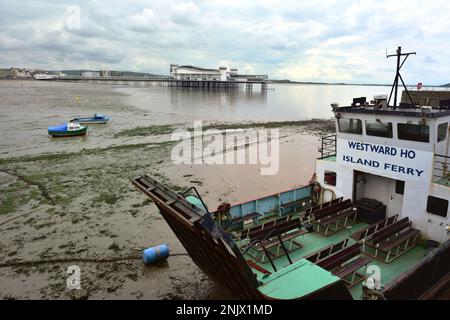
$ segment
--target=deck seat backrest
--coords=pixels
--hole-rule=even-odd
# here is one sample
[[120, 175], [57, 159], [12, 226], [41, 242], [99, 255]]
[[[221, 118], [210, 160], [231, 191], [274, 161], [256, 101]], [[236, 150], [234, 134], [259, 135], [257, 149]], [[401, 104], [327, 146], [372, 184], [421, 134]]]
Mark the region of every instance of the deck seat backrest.
[[255, 226], [245, 230], [242, 230], [242, 233], [246, 233], [246, 234], [254, 232], [258, 230], [262, 230], [264, 225], [262, 224]]
[[347, 246], [349, 240], [348, 238], [334, 245], [333, 246], [331, 252], [330, 250], [330, 254], [332, 254], [336, 252], [341, 250]]
[[321, 209], [315, 213], [314, 214], [314, 218], [317, 219], [321, 219], [326, 217], [332, 215], [336, 214], [339, 210], [337, 205], [334, 206], [328, 207], [326, 207]]
[[301, 227], [301, 219], [299, 218], [295, 218], [291, 220], [290, 220], [283, 224], [278, 226], [276, 226], [277, 232], [281, 234], [284, 233], [285, 233], [298, 228]]
[[276, 220], [272, 220], [272, 221], [267, 222], [263, 224], [263, 229], [266, 229], [274, 227], [277, 223], [277, 221]]
[[331, 206], [341, 202], [343, 198], [344, 197], [338, 197], [340, 198], [336, 198], [323, 203], [322, 206], [322, 207]]
[[305, 258], [308, 260], [312, 262], [316, 262], [316, 260], [317, 260], [320, 253], [321, 252], [316, 252], [312, 254]]
[[337, 207], [339, 208], [339, 211], [342, 211], [350, 208], [354, 206], [353, 205], [351, 199], [346, 199], [348, 200], [343, 201], [339, 203], [338, 203]]
[[262, 225], [260, 225], [247, 229], [245, 229], [241, 231], [240, 239], [242, 240], [248, 237], [249, 235], [250, 234], [255, 232], [259, 230], [262, 230]]
[[379, 221], [371, 225], [365, 229], [358, 233], [359, 232], [357, 232], [353, 234], [357, 236], [351, 236], [356, 240], [361, 240], [366, 237], [370, 236], [376, 232], [392, 224], [397, 220], [398, 214], [397, 214], [393, 216]]
[[308, 212], [307, 211], [307, 215], [310, 215], [316, 213], [316, 212], [321, 210], [321, 209], [336, 205], [342, 202], [343, 197], [340, 197], [333, 200], [329, 201], [323, 203], [310, 208]]
[[327, 207], [332, 206], [341, 202], [342, 198], [343, 197], [339, 198], [324, 202], [322, 204], [316, 205], [318, 206], [313, 207], [313, 211], [317, 211], [319, 209]]
[[272, 229], [273, 227], [286, 222], [287, 221], [292, 217], [288, 215], [286, 216], [285, 216], [269, 222], [244, 230], [241, 233], [241, 240], [246, 238], [250, 235], [262, 230], [267, 229]]
[[314, 213], [314, 218], [317, 219], [321, 219], [328, 216], [336, 214], [344, 210], [348, 209], [352, 207], [352, 203], [350, 199], [341, 202], [334, 205], [323, 208], [322, 208]]
[[288, 221], [289, 216], [284, 216], [275, 220], [275, 225], [278, 225], [286, 222], [287, 221]]
[[377, 231], [379, 224], [375, 224], [377, 225], [371, 225], [364, 233], [363, 238], [371, 235]]
[[341, 202], [340, 202], [330, 207], [333, 208], [334, 208], [335, 211], [339, 212], [347, 209], [351, 207], [352, 207], [352, 201], [349, 199], [346, 200]]
[[318, 209], [314, 214], [315, 219], [319, 219], [335, 213], [339, 211], [339, 209], [342, 204], [343, 203], [338, 203], [331, 206], [322, 207], [319, 211]]
[[332, 248], [331, 246], [328, 247], [320, 251], [318, 257], [319, 260], [323, 259], [328, 256], [329, 256]]
[[409, 228], [411, 224], [408, 217], [406, 217], [390, 225], [385, 227], [378, 231], [373, 234], [372, 234], [371, 238], [372, 242], [377, 243], [378, 243], [384, 240], [390, 236], [406, 228]]
[[399, 214], [395, 214], [395, 215], [388, 218], [386, 222], [385, 226], [388, 226], [392, 224], [397, 221], [398, 215]]
[[331, 205], [331, 202], [332, 200], [324, 202], [320, 205], [323, 207], [326, 207]]
[[352, 234], [352, 238], [358, 241], [363, 239], [369, 236], [385, 226], [387, 219], [388, 218], [381, 220], [363, 229]]
[[328, 215], [332, 212], [330, 209], [330, 207], [323, 207], [325, 208], [321, 208], [313, 213], [314, 219], [320, 219], [327, 216]]
[[342, 202], [343, 198], [344, 197], [341, 197], [334, 199], [330, 201], [329, 200], [329, 205], [331, 206], [336, 204]]
[[312, 214], [316, 212], [322, 208], [322, 205], [317, 205], [315, 206], [310, 208], [309, 213], [310, 214]]
[[331, 270], [341, 265], [345, 262], [355, 257], [361, 253], [360, 246], [360, 244], [356, 243], [352, 245], [337, 252], [322, 260], [317, 263], [317, 265], [327, 270]]
[[329, 255], [341, 250], [346, 247], [348, 243], [348, 239], [344, 239], [344, 240], [335, 244], [330, 245], [315, 252], [310, 254], [311, 255], [304, 257], [308, 260], [312, 262], [315, 262], [321, 259], [325, 258]]
[[259, 240], [261, 240], [265, 238], [271, 231], [275, 229], [278, 231], [272, 235], [274, 235], [274, 236], [278, 233], [284, 233], [300, 227], [301, 226], [301, 222], [300, 218], [295, 218], [278, 225], [274, 225], [274, 226], [262, 229], [252, 233], [249, 233], [249, 237], [250, 241]]
[[339, 201], [335, 201], [339, 199], [335, 199], [333, 200], [327, 201], [317, 205], [311, 208], [311, 213], [312, 213], [322, 208], [324, 208], [336, 203], [341, 202]]
[[318, 259], [321, 260], [329, 256], [330, 255], [335, 253], [341, 250], [346, 247], [348, 243], [348, 239], [344, 239], [344, 240], [338, 243], [331, 245], [328, 247], [320, 251]]

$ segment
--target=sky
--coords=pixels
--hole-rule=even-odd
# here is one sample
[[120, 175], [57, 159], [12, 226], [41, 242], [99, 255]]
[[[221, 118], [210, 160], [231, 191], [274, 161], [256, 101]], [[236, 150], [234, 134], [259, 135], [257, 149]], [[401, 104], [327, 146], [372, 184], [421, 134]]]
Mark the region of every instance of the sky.
[[394, 1], [374, 0], [288, 0], [284, 1], [244, 0], [206, 1], [172, 0], [107, 0], [74, 1], [56, 0], [24, 0], [20, 1], [0, 0], [0, 67], [25, 67], [58, 70], [64, 69], [125, 70], [168, 75], [170, 63], [194, 65], [209, 68], [225, 66], [238, 68], [240, 73], [268, 74], [271, 79], [288, 79], [302, 81], [344, 82], [359, 83], [393, 83], [396, 59], [386, 59], [386, 51], [393, 54], [399, 45], [406, 51], [415, 51], [418, 55], [409, 57], [403, 69], [403, 77], [408, 84], [421, 82], [427, 85], [438, 85], [450, 82], [450, 0], [398, 0]]

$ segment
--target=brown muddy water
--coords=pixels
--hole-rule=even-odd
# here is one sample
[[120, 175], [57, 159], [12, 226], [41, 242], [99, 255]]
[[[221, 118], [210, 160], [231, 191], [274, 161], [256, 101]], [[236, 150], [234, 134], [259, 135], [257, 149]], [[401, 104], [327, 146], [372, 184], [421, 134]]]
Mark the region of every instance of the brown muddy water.
[[[29, 299], [68, 299], [72, 298], [109, 299], [201, 299], [232, 298], [232, 294], [216, 286], [194, 264], [151, 202], [131, 185], [130, 179], [145, 172], [177, 191], [196, 185], [210, 209], [215, 209], [220, 202], [239, 202], [306, 184], [314, 171], [314, 160], [318, 155], [319, 137], [334, 131], [329, 102], [347, 103], [354, 96], [370, 96], [386, 89], [377, 87], [323, 86], [278, 86], [264, 94], [257, 92], [208, 92], [159, 87], [143, 88], [32, 81], [0, 81], [0, 298]], [[177, 128], [192, 128], [194, 120], [204, 120], [207, 125], [220, 128], [247, 126], [257, 120], [256, 127], [280, 127], [280, 169], [276, 175], [262, 177], [259, 165], [174, 165], [170, 156], [174, 143], [170, 141], [170, 133]], [[89, 126], [88, 136], [53, 139], [47, 135], [46, 128], [77, 116], [88, 116], [96, 112], [112, 116], [112, 123]], [[146, 267], [139, 258], [141, 249], [167, 242], [172, 255], [165, 263]], [[74, 291], [67, 289], [67, 268], [72, 265], [80, 266], [82, 290]], [[118, 259], [124, 257], [132, 258], [108, 262], [101, 259]], [[308, 121], [269, 123], [268, 122], [302, 120]]]

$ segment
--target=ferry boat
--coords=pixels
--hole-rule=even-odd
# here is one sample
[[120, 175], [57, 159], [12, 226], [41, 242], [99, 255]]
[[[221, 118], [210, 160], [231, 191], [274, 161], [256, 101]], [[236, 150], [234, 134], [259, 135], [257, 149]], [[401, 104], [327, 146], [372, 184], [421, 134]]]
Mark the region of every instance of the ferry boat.
[[[448, 169], [450, 107], [445, 105], [436, 108], [415, 105], [413, 101], [397, 104], [397, 92], [400, 79], [400, 59], [410, 54], [403, 54], [400, 47], [396, 55], [398, 59], [396, 76], [390, 96], [377, 96], [371, 101], [357, 97], [350, 106], [332, 105], [336, 124], [336, 135], [322, 138], [321, 156], [316, 160], [315, 173], [309, 185], [234, 205], [225, 202], [214, 212], [209, 212], [195, 188], [197, 201], [186, 199], [186, 193], [178, 194], [146, 175], [135, 177], [133, 184], [152, 199], [195, 263], [211, 278], [241, 299], [446, 299], [450, 296], [450, 254], [449, 225], [450, 173]], [[405, 94], [411, 98], [405, 85]]]

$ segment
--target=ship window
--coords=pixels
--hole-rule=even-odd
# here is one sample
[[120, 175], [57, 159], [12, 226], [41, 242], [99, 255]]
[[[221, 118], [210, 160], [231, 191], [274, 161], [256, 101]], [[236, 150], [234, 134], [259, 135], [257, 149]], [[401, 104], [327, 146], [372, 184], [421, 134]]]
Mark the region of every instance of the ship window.
[[362, 134], [362, 122], [360, 119], [348, 118], [342, 118], [338, 119], [339, 131], [343, 133]]
[[391, 138], [393, 137], [392, 130], [392, 123], [390, 122], [384, 123], [380, 121], [372, 121], [366, 120], [365, 124], [366, 126], [366, 133], [367, 135], [380, 137]]
[[329, 171], [325, 171], [324, 176], [324, 183], [328, 185], [336, 186], [336, 172]]
[[416, 141], [423, 142], [429, 142], [429, 126], [427, 125], [417, 124], [413, 124], [399, 123], [398, 126], [398, 138], [404, 140]]
[[438, 129], [437, 142], [443, 141], [447, 139], [446, 138], [448, 127], [448, 123], [446, 122], [447, 123], [442, 123], [438, 125]]
[[448, 200], [439, 198], [432, 196], [428, 196], [427, 208], [427, 212], [430, 213], [444, 217], [448, 216], [447, 215], [448, 207]]
[[405, 182], [400, 180], [396, 180], [395, 191], [396, 195], [397, 194], [403, 195], [404, 194]]

